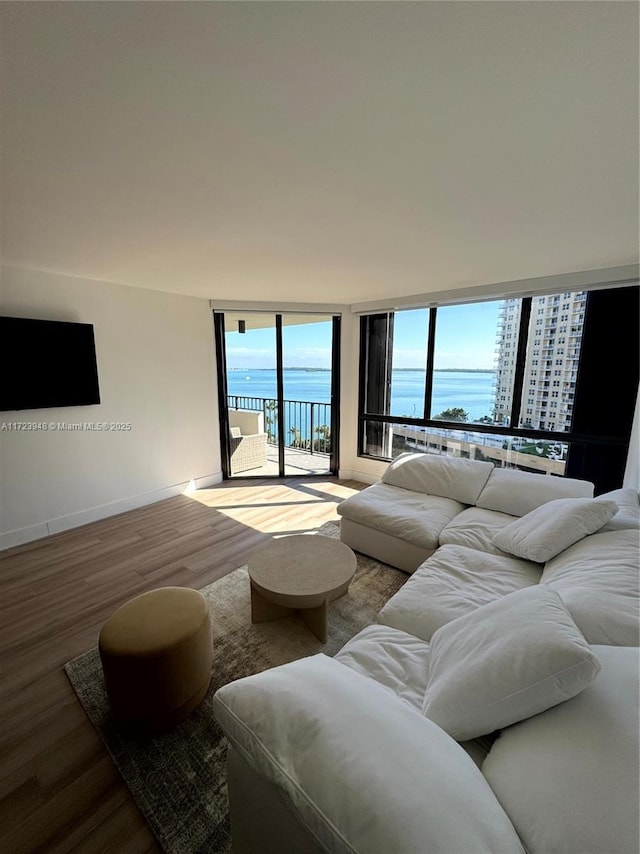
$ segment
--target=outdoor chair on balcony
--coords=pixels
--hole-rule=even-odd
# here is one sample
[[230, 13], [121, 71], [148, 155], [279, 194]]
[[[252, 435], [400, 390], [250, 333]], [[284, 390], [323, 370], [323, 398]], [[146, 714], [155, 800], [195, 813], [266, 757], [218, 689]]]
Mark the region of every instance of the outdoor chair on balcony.
[[[230, 472], [232, 476], [241, 472], [263, 467], [267, 461], [267, 433], [260, 430], [262, 417], [262, 413], [256, 413], [237, 410], [230, 410], [229, 414], [230, 428]], [[243, 429], [256, 430], [256, 432], [242, 433]], [[255, 418], [255, 427], [250, 423]]]
[[231, 465], [231, 476], [243, 471], [259, 468], [265, 465], [267, 460], [267, 433], [260, 433], [243, 436], [240, 432], [240, 428], [231, 427], [230, 431]]

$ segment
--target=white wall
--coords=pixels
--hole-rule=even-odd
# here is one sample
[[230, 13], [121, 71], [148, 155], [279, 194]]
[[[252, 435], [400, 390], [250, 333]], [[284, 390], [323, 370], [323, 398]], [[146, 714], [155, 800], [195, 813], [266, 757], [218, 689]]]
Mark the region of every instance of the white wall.
[[[5, 315], [94, 323], [101, 399], [100, 405], [0, 413], [0, 546], [7, 547], [182, 492], [190, 481], [213, 483], [221, 479], [212, 316], [207, 300], [10, 267], [4, 267], [0, 281], [0, 311]], [[8, 422], [33, 423], [119, 422], [132, 424], [128, 432], [2, 430]], [[16, 361], [27, 354], [16, 353]]]

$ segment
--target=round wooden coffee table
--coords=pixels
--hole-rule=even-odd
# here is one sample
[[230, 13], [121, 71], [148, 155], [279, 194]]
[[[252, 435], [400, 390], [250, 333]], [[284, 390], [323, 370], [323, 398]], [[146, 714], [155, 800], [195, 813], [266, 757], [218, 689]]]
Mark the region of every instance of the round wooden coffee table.
[[356, 568], [356, 558], [354, 552], [340, 541], [320, 535], [293, 535], [272, 540], [260, 547], [249, 557], [248, 568], [251, 586], [251, 600], [252, 622], [256, 623], [274, 620], [298, 611], [307, 626], [322, 643], [327, 643], [327, 623], [328, 603], [346, 593]]

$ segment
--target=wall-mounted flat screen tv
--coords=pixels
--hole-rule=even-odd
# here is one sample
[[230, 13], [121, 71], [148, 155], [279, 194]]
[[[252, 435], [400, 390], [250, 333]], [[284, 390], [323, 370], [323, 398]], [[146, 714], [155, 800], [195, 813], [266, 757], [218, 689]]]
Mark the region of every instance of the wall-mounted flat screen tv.
[[22, 410], [99, 404], [100, 398], [93, 324], [1, 316], [0, 321], [0, 411]]

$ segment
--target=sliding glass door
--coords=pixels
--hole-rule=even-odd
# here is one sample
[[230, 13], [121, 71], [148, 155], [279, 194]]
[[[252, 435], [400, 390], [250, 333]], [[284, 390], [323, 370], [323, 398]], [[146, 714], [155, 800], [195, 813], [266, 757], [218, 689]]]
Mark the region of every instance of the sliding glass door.
[[329, 315], [227, 311], [214, 313], [216, 341], [223, 470], [225, 477], [296, 477], [337, 473], [338, 453], [339, 347], [340, 317]]

